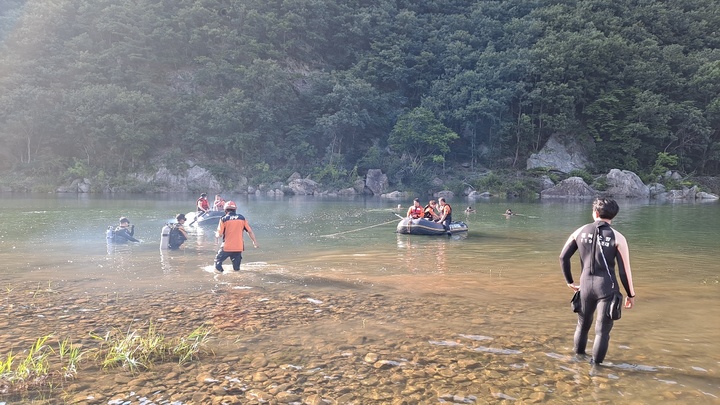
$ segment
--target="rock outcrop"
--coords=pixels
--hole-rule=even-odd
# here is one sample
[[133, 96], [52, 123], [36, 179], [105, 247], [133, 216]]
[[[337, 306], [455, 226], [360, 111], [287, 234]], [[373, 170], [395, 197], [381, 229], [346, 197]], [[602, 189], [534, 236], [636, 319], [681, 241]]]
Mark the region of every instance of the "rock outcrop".
[[556, 134], [550, 137], [547, 142], [539, 152], [530, 156], [527, 160], [527, 169], [543, 168], [560, 171], [567, 174], [573, 170], [578, 170], [585, 169], [589, 163], [585, 150], [575, 138], [563, 138]]
[[369, 169], [367, 173], [365, 183], [365, 187], [371, 191], [373, 195], [381, 195], [386, 192], [389, 186], [387, 175], [382, 173], [381, 169]]
[[289, 187], [295, 195], [313, 195], [317, 192], [319, 187], [318, 183], [312, 180], [305, 178], [298, 179], [294, 179], [289, 183]]
[[610, 197], [617, 198], [649, 198], [650, 194], [650, 188], [644, 184], [638, 175], [633, 172], [625, 170], [613, 169], [607, 174], [607, 180], [608, 188], [604, 194]]
[[562, 181], [553, 187], [546, 189], [541, 192], [541, 198], [592, 198], [597, 195], [597, 191], [593, 189], [580, 177], [571, 177]]
[[58, 187], [56, 191], [58, 193], [90, 193], [92, 182], [88, 179], [84, 178], [82, 179], [74, 179], [70, 185], [62, 186]]

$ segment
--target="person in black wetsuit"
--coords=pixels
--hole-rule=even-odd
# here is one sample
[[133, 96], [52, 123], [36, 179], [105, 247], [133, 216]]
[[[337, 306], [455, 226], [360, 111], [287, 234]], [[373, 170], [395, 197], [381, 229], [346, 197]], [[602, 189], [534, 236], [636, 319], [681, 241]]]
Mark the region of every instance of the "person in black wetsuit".
[[114, 231], [114, 243], [119, 244], [130, 242], [141, 242], [134, 237], [134, 225], [131, 225], [129, 219], [126, 217], [121, 217], [119, 221], [119, 225]]
[[[580, 293], [581, 307], [578, 313], [578, 321], [574, 336], [574, 350], [576, 354], [585, 354], [589, 331], [593, 323], [594, 313], [598, 312], [595, 322], [595, 336], [591, 363], [598, 364], [603, 362], [608, 349], [610, 333], [614, 323], [607, 315], [607, 309], [615, 291], [619, 291], [615, 268], [617, 263], [619, 276], [627, 295], [624, 304], [624, 308], [631, 309], [634, 305], [635, 294], [630, 263], [629, 250], [626, 239], [622, 234], [609, 225], [620, 209], [614, 199], [600, 198], [594, 201], [592, 214], [594, 222], [581, 227], [571, 234], [564, 246], [560, 255], [560, 263], [568, 287]], [[571, 269], [571, 258], [577, 250], [579, 252], [582, 268], [579, 285], [574, 284]]]

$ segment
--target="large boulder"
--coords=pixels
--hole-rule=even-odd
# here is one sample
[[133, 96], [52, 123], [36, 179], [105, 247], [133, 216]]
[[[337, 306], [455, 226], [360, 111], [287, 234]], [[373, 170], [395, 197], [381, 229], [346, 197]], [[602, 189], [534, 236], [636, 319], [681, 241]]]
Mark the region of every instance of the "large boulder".
[[571, 177], [562, 181], [553, 187], [541, 191], [541, 198], [592, 198], [596, 196], [597, 192], [584, 182], [586, 181], [579, 177]]
[[434, 194], [434, 198], [443, 198], [447, 201], [451, 200], [454, 198], [454, 194], [452, 191], [448, 190], [442, 190]]
[[370, 190], [366, 188], [365, 184], [365, 180], [361, 178], [358, 178], [353, 184], [353, 188], [356, 194], [371, 194]]
[[531, 155], [527, 160], [527, 169], [542, 168], [560, 171], [564, 173], [568, 173], [574, 170], [578, 170], [585, 169], [589, 164], [589, 160], [583, 146], [574, 138], [562, 138], [558, 135], [554, 133], [548, 140], [542, 149], [537, 153]]
[[369, 169], [366, 176], [365, 185], [372, 193], [374, 195], [382, 195], [389, 188], [389, 184], [388, 180], [387, 175], [382, 173], [381, 169]]
[[703, 192], [698, 192], [696, 195], [696, 199], [705, 200], [710, 200], [712, 201], [720, 199], [720, 197], [717, 195], [711, 193]]
[[220, 192], [222, 188], [220, 184], [211, 172], [199, 166], [195, 165], [183, 172], [176, 174], [173, 173], [165, 167], [160, 167], [154, 175], [150, 176], [143, 176], [138, 173], [135, 177], [136, 181], [152, 183], [156, 186], [156, 191], [175, 192], [185, 192], [189, 191], [196, 192], [204, 192], [213, 193]]
[[644, 184], [638, 175], [633, 172], [625, 170], [613, 169], [606, 175], [608, 188], [605, 193], [608, 196], [618, 198], [649, 198], [650, 194], [650, 188]]
[[199, 166], [193, 166], [187, 170], [186, 174], [187, 184], [187, 190], [194, 191], [204, 191], [209, 193], [213, 193], [221, 191], [222, 187], [210, 171]]
[[319, 187], [318, 183], [310, 179], [294, 179], [288, 185], [294, 194], [299, 195], [313, 195], [317, 192]]

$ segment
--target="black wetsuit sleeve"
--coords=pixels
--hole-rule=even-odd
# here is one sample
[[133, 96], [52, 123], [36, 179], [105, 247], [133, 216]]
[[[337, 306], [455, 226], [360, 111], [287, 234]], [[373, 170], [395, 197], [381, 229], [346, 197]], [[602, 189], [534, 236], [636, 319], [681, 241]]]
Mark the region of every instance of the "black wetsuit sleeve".
[[627, 275], [625, 268], [624, 261], [619, 251], [618, 250], [617, 257], [618, 273], [622, 284], [628, 296], [632, 296]]
[[578, 249], [577, 241], [573, 238], [574, 239], [569, 239], [563, 248], [560, 257], [560, 263], [563, 274], [568, 284], [573, 284], [573, 279], [571, 271], [571, 259], [574, 254]]
[[126, 229], [121, 229], [116, 231], [115, 236], [116, 238], [119, 237], [126, 240], [134, 242], [140, 242], [138, 239], [134, 238], [131, 232]]

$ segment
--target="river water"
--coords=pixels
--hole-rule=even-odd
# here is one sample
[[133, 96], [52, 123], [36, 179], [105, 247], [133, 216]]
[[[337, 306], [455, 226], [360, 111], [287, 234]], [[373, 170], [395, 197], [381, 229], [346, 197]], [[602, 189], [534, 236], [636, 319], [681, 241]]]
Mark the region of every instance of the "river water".
[[[212, 261], [218, 246], [211, 229], [193, 229], [182, 251], [170, 252], [158, 250], [160, 229], [178, 213], [191, 211], [195, 196], [99, 196], [2, 194], [0, 198], [0, 284], [4, 289], [3, 312], [9, 315], [20, 290], [42, 289], [85, 299], [116, 296], [139, 304], [169, 295], [182, 302], [224, 291], [259, 291], [265, 300], [290, 295], [317, 307], [314, 313], [333, 313], [327, 318], [284, 324], [256, 331], [224, 329], [251, 359], [254, 351], [291, 358], [279, 347], [293, 341], [294, 360], [310, 362], [317, 351], [357, 351], [359, 365], [367, 352], [378, 352], [408, 376], [417, 365], [441, 364], [444, 370], [419, 384], [441, 384], [434, 397], [415, 389], [393, 388], [416, 380], [388, 376], [373, 380], [375, 394], [349, 394], [335, 387], [337, 404], [351, 397], [350, 403], [399, 403], [396, 397], [413, 394], [427, 403], [559, 402], [642, 403], [681, 402], [720, 403], [720, 231], [720, 204], [620, 201], [621, 211], [612, 224], [629, 239], [636, 294], [636, 308], [624, 311], [623, 318], [615, 323], [605, 367], [595, 368], [572, 356], [572, 337], [576, 320], [568, 305], [572, 293], [564, 284], [557, 257], [568, 234], [590, 220], [590, 201], [527, 202], [492, 200], [473, 203], [476, 213], [464, 214], [465, 201], [452, 201], [455, 220], [464, 220], [471, 230], [465, 235], [434, 237], [395, 234], [396, 211], [403, 215], [409, 201], [390, 201], [374, 198], [287, 197], [277, 198], [237, 196], [238, 211], [247, 217], [257, 236], [259, 248], [245, 250], [241, 272], [212, 273]], [[106, 246], [105, 229], [127, 215], [143, 243], [129, 246]], [[0, 354], [20, 350], [16, 335], [29, 333], [14, 324], [14, 316], [6, 315], [7, 329], [0, 337]], [[338, 385], [354, 385], [347, 371], [340, 377], [324, 377]], [[361, 335], [376, 344], [366, 348], [354, 338]], [[225, 345], [213, 349], [219, 358], [232, 349]], [[345, 309], [347, 318], [337, 309], [353, 300], [357, 303]], [[91, 403], [113, 403], [111, 397], [117, 392]], [[139, 317], [162, 318], [150, 309]], [[323, 356], [322, 366], [333, 370], [332, 361]], [[502, 215], [507, 207], [519, 214], [509, 218]], [[319, 396], [332, 399], [333, 394], [317, 389]], [[472, 369], [459, 375], [456, 369], [464, 365]], [[93, 390], [92, 381], [75, 388]], [[574, 275], [579, 278], [578, 259], [574, 260]], [[176, 403], [193, 403], [181, 397]]]

